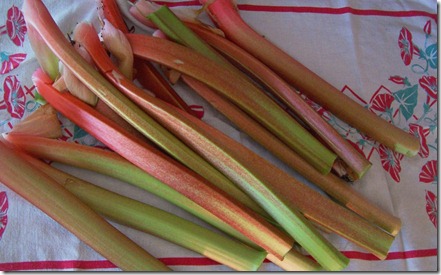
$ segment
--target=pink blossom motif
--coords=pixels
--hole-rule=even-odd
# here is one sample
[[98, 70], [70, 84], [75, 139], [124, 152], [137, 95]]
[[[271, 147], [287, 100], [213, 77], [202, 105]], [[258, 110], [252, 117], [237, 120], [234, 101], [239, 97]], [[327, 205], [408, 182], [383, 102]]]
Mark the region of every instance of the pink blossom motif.
[[3, 84], [3, 99], [0, 103], [0, 109], [7, 109], [12, 118], [17, 118], [19, 119], [23, 117], [25, 110], [26, 96], [20, 83], [16, 76], [9, 75], [5, 80]]
[[16, 68], [20, 65], [20, 63], [24, 61], [27, 55], [24, 53], [7, 54], [6, 52], [0, 52], [0, 66], [1, 64], [0, 70], [0, 74], [4, 74], [8, 73]]
[[7, 13], [7, 17], [6, 26], [8, 35], [15, 45], [20, 46], [24, 45], [23, 44], [25, 35], [27, 31], [27, 28], [25, 22], [24, 17], [20, 9], [13, 5], [12, 7], [8, 9]]
[[437, 84], [437, 78], [433, 76], [423, 76], [419, 81], [420, 86], [426, 91], [429, 96], [435, 99], [437, 98], [438, 87]]
[[8, 198], [6, 192], [2, 191], [4, 192], [0, 192], [0, 241], [2, 238], [3, 234], [5, 231], [8, 220], [7, 212], [8, 210], [9, 205], [8, 204]]
[[400, 32], [398, 40], [398, 45], [400, 49], [401, 58], [406, 66], [410, 64], [412, 60], [413, 56], [414, 48], [412, 40], [412, 35], [411, 33], [407, 28], [403, 27]]
[[431, 20], [428, 20], [425, 25], [424, 28], [424, 32], [428, 35], [432, 34], [431, 33]]
[[426, 201], [426, 211], [428, 215], [430, 220], [437, 229], [437, 197], [433, 192], [426, 190], [426, 197], [425, 195]]
[[400, 165], [400, 163], [404, 156], [404, 155], [401, 154], [393, 151], [383, 145], [380, 145], [377, 150], [378, 150], [380, 157], [382, 166], [384, 170], [388, 172], [394, 181], [399, 182], [400, 182], [401, 163]]
[[410, 124], [409, 125], [410, 133], [419, 138], [420, 144], [420, 150], [418, 154], [423, 158], [427, 158], [429, 154], [429, 147], [428, 147], [426, 138], [430, 133], [430, 128], [424, 128], [420, 125], [412, 123]]
[[391, 81], [397, 84], [401, 84], [404, 85], [405, 83], [405, 78], [404, 78], [400, 76], [392, 76], [388, 79]]
[[423, 166], [419, 175], [419, 181], [423, 183], [430, 184], [437, 183], [437, 160], [432, 160], [430, 161], [429, 161]]
[[195, 116], [200, 119], [204, 116], [204, 110], [203, 106], [197, 105], [190, 105], [189, 107]]
[[383, 94], [378, 94], [374, 95], [372, 99], [371, 98], [370, 109], [373, 110], [381, 112], [386, 112], [390, 111], [392, 103], [393, 103], [394, 99], [394, 98], [391, 94], [385, 93], [381, 93]]

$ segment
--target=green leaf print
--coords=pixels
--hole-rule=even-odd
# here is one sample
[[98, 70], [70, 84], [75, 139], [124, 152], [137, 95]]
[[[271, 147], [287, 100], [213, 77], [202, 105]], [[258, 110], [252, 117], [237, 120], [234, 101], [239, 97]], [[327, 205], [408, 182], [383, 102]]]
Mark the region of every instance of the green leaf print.
[[410, 119], [414, 112], [414, 110], [417, 104], [418, 90], [418, 85], [414, 85], [414, 86], [402, 90], [396, 91], [398, 92], [393, 93], [394, 97], [399, 104], [399, 108], [402, 115], [405, 117], [406, 121]]

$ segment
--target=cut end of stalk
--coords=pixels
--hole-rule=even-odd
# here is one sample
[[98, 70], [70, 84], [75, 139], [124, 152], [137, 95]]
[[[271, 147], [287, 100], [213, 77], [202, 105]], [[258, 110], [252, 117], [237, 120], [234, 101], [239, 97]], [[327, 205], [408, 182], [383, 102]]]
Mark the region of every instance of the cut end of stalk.
[[355, 171], [348, 166], [345, 162], [340, 159], [337, 159], [334, 163], [333, 167], [332, 168], [334, 173], [339, 177], [344, 180], [349, 182], [353, 182], [357, 180], [362, 178], [369, 169], [370, 169], [372, 165], [373, 164], [369, 163], [368, 164], [363, 166], [362, 170]]
[[268, 254], [266, 258], [273, 263], [281, 268], [285, 271], [323, 271], [323, 269], [317, 262], [306, 256], [305, 256], [293, 248], [288, 254], [286, 254], [283, 260], [279, 260], [275, 255]]
[[411, 147], [400, 144], [399, 143], [395, 144], [394, 151], [395, 151], [404, 155], [408, 157], [412, 157], [417, 155], [420, 149], [420, 145], [419, 142], [417, 143], [415, 143], [415, 145]]
[[115, 28], [111, 22], [104, 18], [103, 21], [104, 25], [102, 29], [101, 33], [103, 40], [105, 46], [118, 61], [118, 67], [121, 72], [129, 79], [133, 79], [133, 67], [134, 59], [130, 44], [122, 31]]
[[35, 136], [51, 138], [58, 138], [62, 136], [61, 126], [58, 119], [57, 112], [51, 105], [47, 104], [42, 106], [23, 120], [16, 125], [14, 127], [11, 131], [10, 134], [32, 135]]

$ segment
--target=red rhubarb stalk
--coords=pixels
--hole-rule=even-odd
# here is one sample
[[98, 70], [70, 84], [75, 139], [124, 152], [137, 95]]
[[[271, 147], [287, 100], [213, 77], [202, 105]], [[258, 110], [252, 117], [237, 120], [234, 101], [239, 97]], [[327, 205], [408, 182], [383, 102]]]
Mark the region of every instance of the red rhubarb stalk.
[[283, 78], [311, 99], [341, 119], [362, 132], [395, 151], [410, 156], [416, 155], [419, 151], [420, 144], [418, 139], [384, 120], [360, 105], [341, 92], [309, 69], [259, 34], [246, 23], [241, 17], [233, 0], [200, 0], [201, 3], [207, 5], [210, 16], [220, 29], [225, 33], [226, 37], [246, 50], [254, 56], [259, 59]]

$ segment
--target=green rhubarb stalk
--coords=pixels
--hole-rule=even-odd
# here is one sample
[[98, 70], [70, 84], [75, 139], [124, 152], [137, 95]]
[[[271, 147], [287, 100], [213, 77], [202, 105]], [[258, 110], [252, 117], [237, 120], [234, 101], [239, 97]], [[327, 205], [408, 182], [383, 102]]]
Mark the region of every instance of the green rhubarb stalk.
[[225, 33], [226, 37], [246, 50], [254, 56], [259, 59], [283, 78], [311, 99], [341, 119], [362, 132], [395, 151], [410, 156], [416, 155], [419, 151], [420, 145], [418, 139], [384, 120], [342, 93], [337, 89], [265, 38], [249, 26], [241, 17], [233, 0], [200, 0], [201, 3], [206, 5], [208, 13], [221, 30]]
[[325, 174], [331, 170], [336, 158], [335, 154], [330, 151], [313, 136], [261, 90], [246, 78], [243, 74], [224, 58], [215, 51], [212, 47], [202, 40], [192, 31], [188, 28], [165, 6], [161, 7], [147, 16], [153, 22], [168, 36], [179, 43], [191, 48], [208, 58], [225, 67], [235, 74], [235, 78], [241, 78], [242, 83], [247, 82], [248, 87], [252, 86], [253, 88], [242, 89], [233, 93], [232, 91], [227, 92], [219, 91], [261, 123], [292, 148], [321, 172]]
[[[6, 135], [5, 139], [13, 145], [31, 155], [41, 159], [45, 159], [84, 169], [90, 170], [102, 174], [115, 178], [138, 187], [166, 200], [190, 213], [218, 229], [248, 245], [257, 249], [259, 248], [256, 244], [252, 242], [242, 234], [225, 223], [212, 214], [189, 199], [132, 164], [114, 152], [94, 147], [87, 146], [75, 143], [70, 143], [62, 141], [27, 135]], [[294, 271], [302, 271], [321, 270], [321, 268], [316, 262], [293, 250], [287, 253], [282, 261], [275, 256], [268, 254], [267, 258], [285, 270]]]
[[30, 26], [26, 26], [27, 28], [27, 34], [29, 38], [30, 44], [33, 51], [39, 54], [35, 55], [35, 56], [40, 66], [50, 77], [53, 80], [57, 79], [59, 75], [59, 59], [54, 54], [50, 48], [46, 44], [38, 32], [34, 27]]
[[57, 183], [51, 178], [20, 157], [18, 153], [8, 147], [0, 140], [0, 181], [22, 197], [34, 205], [67, 229], [92, 248], [120, 268], [127, 271], [167, 271], [171, 270], [161, 262], [152, 256], [136, 244], [115, 228], [79, 199]]
[[240, 242], [205, 228], [178, 216], [157, 208], [107, 190], [63, 172], [37, 159], [27, 156], [22, 156], [29, 162], [41, 171], [55, 180], [91, 208], [105, 217], [120, 224], [151, 234], [168, 241], [196, 252], [238, 271], [254, 271], [259, 268], [266, 256], [266, 252], [254, 249]]
[[222, 112], [228, 119], [257, 142], [269, 150], [277, 157], [296, 171], [306, 179], [319, 187], [334, 199], [340, 203], [374, 224], [382, 228], [395, 237], [399, 232], [401, 228], [401, 223], [400, 219], [384, 211], [380, 208], [370, 202], [340, 178], [332, 174], [324, 175], [320, 173], [313, 167], [258, 123], [250, 117], [239, 108], [220, 96], [203, 83], [183, 74], [182, 79], [190, 88], [194, 90], [211, 105]]
[[51, 139], [28, 135], [21, 135], [9, 134], [5, 136], [5, 140], [20, 149], [33, 156], [41, 159], [45, 159], [88, 170], [115, 178], [124, 182], [140, 188], [153, 194], [175, 205], [199, 218], [231, 236], [236, 238], [249, 245], [254, 245], [251, 241], [209, 212], [188, 198], [131, 163], [116, 153], [105, 149]]
[[[280, 223], [283, 228], [309, 251], [316, 256], [320, 255], [323, 258], [316, 260], [321, 264], [332, 270], [344, 268], [347, 263], [344, 257], [313, 228], [304, 217], [293, 208], [288, 207], [272, 192], [271, 187], [265, 186], [265, 181], [260, 180], [251, 164], [258, 161], [265, 165], [271, 165], [264, 160], [210, 126], [192, 116], [153, 98], [144, 96], [132, 82], [125, 79], [121, 76], [117, 78], [114, 77], [116, 70], [113, 65], [105, 61], [106, 56], [98, 52], [97, 37], [93, 38], [93, 28], [89, 25], [84, 24], [78, 26], [77, 30], [84, 34], [78, 36], [83, 38], [80, 42], [95, 59], [95, 63], [114, 85], [121, 88], [129, 97], [141, 106], [147, 112], [171, 131], [214, 165], [238, 184]], [[315, 250], [311, 251], [313, 246]]]
[[260, 216], [244, 205], [216, 187], [202, 177], [167, 155], [124, 130], [112, 121], [96, 112], [93, 108], [67, 93], [61, 94], [50, 85], [50, 78], [41, 70], [37, 70], [33, 76], [34, 83], [43, 97], [63, 115], [107, 146], [143, 170], [195, 202], [260, 246], [270, 253], [282, 258], [292, 248], [293, 240], [283, 232], [270, 224]]

